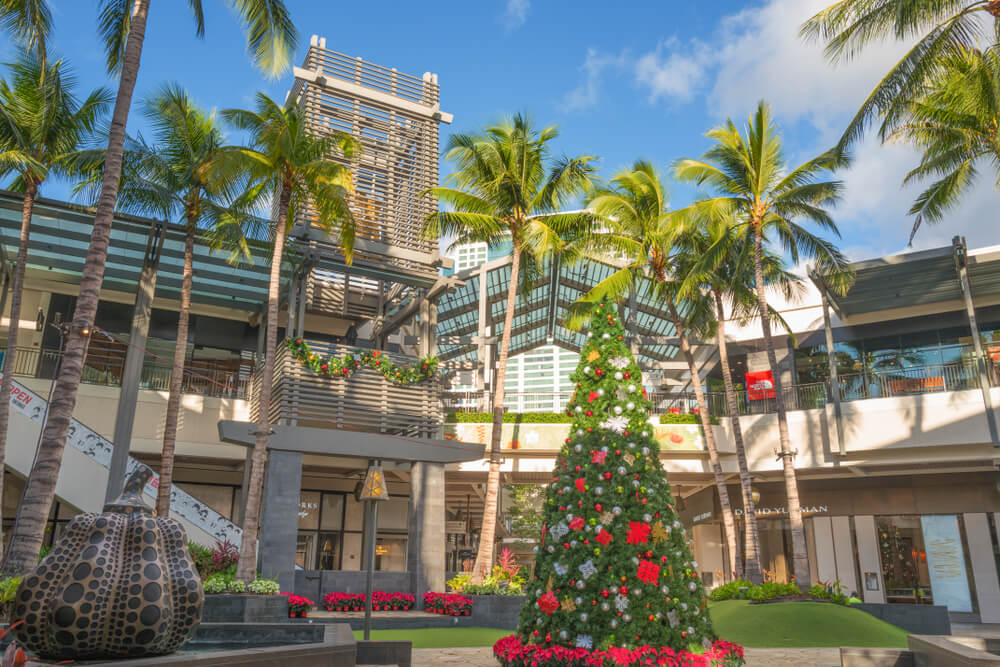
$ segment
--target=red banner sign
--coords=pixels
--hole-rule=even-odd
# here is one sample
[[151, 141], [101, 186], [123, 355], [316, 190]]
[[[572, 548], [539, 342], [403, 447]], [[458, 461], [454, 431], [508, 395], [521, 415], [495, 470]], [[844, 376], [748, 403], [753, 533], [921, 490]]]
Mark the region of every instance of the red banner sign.
[[775, 398], [775, 394], [773, 376], [770, 370], [765, 371], [747, 372], [745, 375], [748, 399], [752, 401], [756, 400], [771, 399]]

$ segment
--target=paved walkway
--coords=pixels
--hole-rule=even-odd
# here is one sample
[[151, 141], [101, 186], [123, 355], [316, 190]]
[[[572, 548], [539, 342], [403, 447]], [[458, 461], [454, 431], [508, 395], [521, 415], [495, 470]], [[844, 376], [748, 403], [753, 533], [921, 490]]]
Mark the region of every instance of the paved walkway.
[[[812, 648], [810, 649], [746, 649], [747, 667], [840, 667], [839, 648]], [[425, 649], [414, 649], [412, 653], [412, 667], [464, 666], [469, 667], [499, 667], [493, 656], [491, 648], [477, 648]]]

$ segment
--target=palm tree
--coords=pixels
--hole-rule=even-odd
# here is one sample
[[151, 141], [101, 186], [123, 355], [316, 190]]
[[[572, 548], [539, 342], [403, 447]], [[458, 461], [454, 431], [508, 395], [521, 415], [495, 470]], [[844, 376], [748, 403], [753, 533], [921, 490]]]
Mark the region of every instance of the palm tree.
[[[868, 45], [881, 43], [890, 38], [899, 40], [917, 38], [917, 42], [879, 82], [849, 124], [840, 142], [840, 147], [845, 148], [859, 139], [876, 116], [883, 117], [879, 135], [884, 141], [906, 114], [909, 103], [920, 94], [925, 83], [941, 70], [948, 56], [975, 46], [985, 39], [994, 44], [1000, 42], [1000, 0], [840, 0], [810, 18], [801, 28], [800, 33], [807, 38], [827, 41], [826, 55], [833, 62], [850, 60]], [[993, 27], [992, 35], [983, 34], [986, 27]], [[984, 21], [984, 15], [992, 16], [991, 20]]]
[[[759, 535], [752, 492], [752, 484], [740, 420], [740, 414], [730, 365], [725, 325], [728, 319], [744, 325], [754, 318], [758, 311], [757, 295], [754, 286], [753, 246], [745, 234], [741, 234], [724, 220], [701, 220], [696, 231], [688, 236], [691, 253], [699, 258], [686, 275], [681, 291], [685, 294], [707, 292], [713, 306], [716, 325], [715, 333], [728, 411], [736, 450], [745, 520], [745, 576], [757, 585], [762, 581]], [[794, 295], [794, 278], [783, 270], [780, 257], [764, 250], [764, 281], [770, 286], [781, 289], [786, 299]], [[787, 325], [776, 311], [771, 309], [771, 317]]]
[[[119, 75], [119, 86], [111, 120], [103, 177], [90, 242], [81, 275], [77, 300], [38, 453], [26, 482], [18, 517], [2, 570], [4, 576], [20, 576], [36, 563], [53, 500], [67, 434], [75, 403], [91, 329], [97, 310], [121, 175], [127, 121], [138, 73], [147, 23], [150, 0], [100, 0], [98, 18], [99, 33], [105, 45], [108, 70]], [[230, 4], [244, 24], [249, 49], [256, 63], [274, 77], [286, 68], [296, 43], [296, 32], [283, 0], [231, 0]], [[41, 6], [40, 0], [10, 0], [5, 16], [20, 17], [21, 24], [26, 24], [27, 8]], [[194, 15], [198, 35], [204, 35], [204, 19], [201, 0], [189, 0], [188, 4]]]
[[715, 144], [699, 159], [680, 159], [674, 167], [678, 180], [711, 186], [720, 196], [701, 200], [691, 206], [708, 217], [727, 212], [733, 224], [752, 237], [754, 276], [758, 305], [758, 313], [774, 383], [780, 444], [792, 541], [794, 577], [801, 586], [809, 582], [809, 570], [796, 475], [788, 430], [785, 398], [772, 335], [764, 270], [765, 244], [775, 238], [794, 264], [803, 255], [830, 269], [846, 270], [846, 261], [831, 243], [809, 232], [795, 221], [803, 218], [836, 235], [837, 226], [825, 208], [838, 200], [842, 185], [837, 181], [818, 181], [818, 176], [847, 164], [845, 154], [836, 148], [788, 171], [779, 136], [768, 105], [761, 101], [742, 135], [731, 119], [706, 134]]
[[[336, 131], [320, 138], [311, 133], [305, 116], [292, 98], [283, 107], [263, 93], [257, 93], [255, 111], [231, 109], [222, 111], [223, 117], [237, 129], [249, 133], [252, 139], [252, 146], [228, 149], [213, 171], [231, 168], [234, 163], [246, 169], [252, 184], [248, 189], [250, 201], [268, 199], [273, 202], [276, 215], [271, 232], [273, 240], [266, 323], [266, 351], [259, 394], [257, 398], [259, 415], [243, 524], [243, 532], [237, 576], [241, 580], [250, 580], [256, 575], [256, 548], [266, 451], [275, 350], [277, 346], [278, 308], [281, 267], [286, 237], [293, 224], [308, 211], [316, 213], [310, 222], [328, 231], [335, 226], [347, 261], [351, 262], [355, 231], [355, 223], [346, 199], [352, 187], [350, 169], [330, 159], [337, 154], [348, 160], [360, 153], [360, 145], [349, 135]], [[220, 225], [220, 233], [226, 233], [227, 225]], [[234, 219], [231, 224], [240, 225], [242, 220]]]
[[[92, 133], [110, 102], [110, 92], [103, 88], [94, 90], [82, 101], [75, 96], [76, 79], [62, 60], [47, 65], [35, 54], [25, 54], [9, 67], [9, 80], [0, 81], [0, 176], [16, 175], [11, 189], [23, 192], [22, 222], [12, 284], [7, 345], [3, 363], [3, 378], [0, 384], [0, 396], [8, 396], [11, 390], [19, 333], [23, 289], [33, 207], [41, 186], [49, 177], [75, 175], [74, 163], [85, 142]], [[0, 401], [0, 470], [5, 459], [9, 412], [9, 401]], [[3, 483], [0, 475], [0, 494]]]
[[925, 88], [909, 107], [902, 123], [890, 138], [908, 143], [924, 151], [920, 164], [907, 175], [904, 183], [931, 178], [937, 179], [918, 196], [909, 213], [916, 216], [910, 237], [911, 241], [922, 222], [938, 223], [946, 212], [958, 204], [962, 196], [977, 178], [979, 165], [992, 169], [994, 184], [1000, 184], [1000, 50], [960, 49], [943, 58], [942, 68], [929, 79]]
[[34, 52], [43, 63], [47, 57], [46, 41], [51, 30], [52, 20], [51, 11], [46, 0], [0, 0], [0, 26], [20, 43], [24, 46], [26, 51]]
[[[197, 107], [178, 84], [167, 84], [144, 102], [144, 113], [154, 131], [154, 144], [148, 143], [140, 136], [126, 140], [125, 171], [118, 198], [118, 209], [133, 213], [154, 215], [169, 220], [180, 218], [185, 226], [184, 258], [177, 331], [165, 421], [156, 510], [161, 517], [169, 515], [175, 445], [188, 336], [193, 273], [194, 245], [200, 229], [224, 228], [236, 232], [242, 228], [227, 222], [249, 212], [238, 210], [241, 200], [237, 192], [243, 173], [232, 165], [227, 169], [214, 168], [214, 162], [227, 151], [222, 130], [213, 114], [208, 114]], [[243, 239], [236, 239], [235, 248], [248, 257], [248, 249]]]
[[723, 526], [731, 560], [727, 573], [742, 576], [738, 553], [735, 524], [724, 473], [721, 466], [709, 409], [690, 342], [692, 333], [703, 339], [712, 329], [711, 307], [701, 294], [694, 293], [687, 298], [679, 298], [680, 280], [695, 261], [696, 254], [685, 251], [686, 237], [690, 232], [688, 219], [669, 210], [666, 192], [660, 173], [649, 161], [640, 160], [612, 177], [610, 187], [598, 189], [588, 206], [600, 220], [592, 231], [578, 243], [581, 252], [596, 259], [612, 257], [624, 260], [624, 265], [588, 291], [570, 311], [571, 324], [578, 324], [583, 314], [603, 299], [619, 299], [635, 289], [641, 275], [652, 278], [653, 290], [666, 306], [678, 337], [681, 351], [689, 368], [723, 517]]
[[483, 520], [473, 576], [477, 582], [491, 571], [498, 501], [504, 387], [514, 313], [522, 265], [533, 268], [539, 260], [561, 246], [560, 232], [567, 233], [589, 221], [590, 215], [584, 212], [563, 213], [559, 211], [590, 188], [593, 171], [591, 156], [551, 158], [551, 143], [559, 135], [555, 125], [537, 131], [527, 115], [519, 113], [476, 134], [454, 134], [450, 139], [444, 156], [457, 165], [457, 171], [448, 178], [451, 185], [428, 190], [452, 210], [433, 213], [425, 220], [424, 233], [429, 238], [454, 237], [454, 244], [485, 242], [493, 249], [509, 242], [511, 246], [511, 261], [506, 310], [493, 386], [492, 424], [489, 468]]

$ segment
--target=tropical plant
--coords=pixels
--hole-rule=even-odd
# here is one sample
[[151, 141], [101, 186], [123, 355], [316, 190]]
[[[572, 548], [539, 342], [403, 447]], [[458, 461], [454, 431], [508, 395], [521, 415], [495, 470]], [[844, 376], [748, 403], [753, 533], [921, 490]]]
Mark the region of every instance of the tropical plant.
[[425, 221], [424, 234], [431, 239], [452, 238], [454, 245], [484, 241], [493, 250], [510, 244], [511, 262], [505, 314], [493, 387], [493, 413], [486, 495], [478, 552], [473, 571], [474, 580], [478, 582], [488, 575], [492, 567], [499, 492], [500, 454], [506, 371], [518, 289], [531, 285], [542, 261], [564, 245], [560, 235], [587, 225], [593, 217], [585, 211], [563, 212], [564, 208], [591, 187], [594, 170], [590, 156], [552, 158], [551, 143], [559, 135], [555, 125], [538, 130], [527, 115], [519, 113], [476, 134], [456, 133], [450, 137], [444, 157], [458, 167], [448, 180], [449, 185], [428, 190], [450, 209], [433, 213]]
[[935, 179], [917, 198], [909, 212], [915, 218], [910, 238], [911, 242], [923, 220], [932, 223], [940, 222], [946, 213], [957, 205], [970, 186], [976, 181], [981, 167], [991, 170], [990, 180], [1000, 189], [1000, 58], [1000, 46], [986, 50], [960, 48], [942, 58], [941, 68], [931, 75], [913, 103], [909, 105], [900, 124], [889, 138], [907, 143], [924, 152], [920, 164], [908, 173], [903, 184], [926, 179]]
[[[105, 47], [108, 71], [119, 75], [119, 86], [112, 116], [101, 186], [89, 247], [81, 274], [77, 299], [38, 452], [26, 482], [17, 520], [2, 569], [5, 575], [19, 575], [28, 571], [35, 563], [51, 508], [89, 339], [98, 304], [122, 170], [127, 121], [137, 78], [151, 0], [100, 0], [98, 7], [98, 30]], [[248, 46], [256, 63], [274, 77], [286, 68], [296, 43], [296, 32], [283, 0], [231, 0], [230, 4], [244, 25]], [[2, 17], [10, 26], [35, 26], [27, 29], [41, 35], [48, 23], [39, 19], [43, 14], [35, 8], [45, 6], [40, 0], [6, 3]], [[201, 0], [190, 0], [188, 4], [194, 16], [198, 36], [204, 35], [204, 17]]]
[[689, 219], [669, 210], [667, 193], [660, 173], [649, 161], [640, 160], [613, 177], [609, 187], [599, 188], [587, 205], [600, 220], [589, 233], [582, 235], [576, 246], [582, 256], [593, 256], [597, 259], [611, 257], [621, 260], [621, 267], [589, 290], [570, 310], [569, 324], [577, 327], [582, 316], [603, 299], [619, 300], [640, 288], [643, 278], [648, 278], [651, 292], [666, 307], [690, 372], [722, 513], [725, 536], [731, 561], [726, 571], [740, 573], [734, 517], [711, 423], [710, 412], [690, 342], [690, 334], [704, 334], [712, 329], [711, 309], [705, 307], [707, 301], [697, 295], [681, 300], [678, 291], [688, 258], [677, 257], [674, 250], [683, 246], [682, 239], [689, 231]]
[[[710, 219], [724, 219], [752, 241], [754, 277], [759, 319], [773, 377], [780, 444], [792, 541], [793, 567], [796, 579], [803, 584], [808, 583], [809, 569], [794, 461], [788, 430], [783, 382], [777, 362], [767, 299], [768, 284], [765, 279], [765, 248], [776, 241], [794, 265], [802, 256], [811, 258], [824, 274], [847, 275], [847, 262], [832, 243], [813, 234], [795, 221], [803, 218], [836, 235], [838, 228], [824, 207], [837, 203], [842, 187], [841, 182], [817, 180], [822, 175], [845, 165], [847, 160], [843, 151], [831, 150], [791, 170], [782, 152], [781, 139], [767, 103], [761, 101], [742, 134], [732, 120], [706, 133], [714, 145], [699, 159], [682, 158], [675, 164], [675, 175], [679, 180], [709, 186], [719, 196], [703, 199], [691, 205], [691, 210]], [[838, 286], [846, 289], [846, 283], [837, 282]]]
[[[202, 231], [216, 232], [209, 237], [216, 249], [223, 244], [238, 255], [250, 258], [250, 251], [240, 225], [227, 222], [244, 218], [252, 213], [241, 206], [240, 186], [244, 184], [244, 170], [229, 162], [226, 168], [215, 168], [214, 163], [226, 149], [222, 130], [214, 115], [198, 108], [179, 84], [166, 84], [143, 102], [144, 114], [153, 131], [153, 141], [148, 143], [141, 135], [126, 140], [125, 167], [118, 197], [118, 209], [131, 213], [150, 215], [172, 221], [179, 220], [185, 229], [184, 255], [177, 329], [164, 426], [156, 510], [161, 517], [169, 515], [176, 437], [189, 330], [195, 240]], [[90, 183], [97, 186], [101, 179], [101, 170], [95, 170]]]
[[[3, 378], [0, 384], [0, 395], [8, 396], [11, 390], [20, 329], [22, 300], [33, 207], [42, 184], [51, 177], [77, 176], [76, 160], [94, 131], [110, 100], [110, 92], [103, 88], [94, 90], [81, 101], [76, 94], [76, 78], [63, 60], [47, 64], [35, 54], [26, 53], [8, 67], [8, 78], [0, 82], [0, 177], [14, 175], [12, 189], [23, 193], [20, 235], [11, 286], [8, 336], [3, 362]], [[0, 467], [5, 459], [9, 414], [9, 401], [0, 401]]]
[[[268, 222], [273, 243], [269, 281], [266, 323], [266, 351], [258, 401], [259, 418], [243, 524], [243, 532], [237, 578], [247, 581], [254, 576], [256, 565], [256, 548], [267, 441], [269, 410], [274, 369], [274, 352], [277, 348], [278, 306], [281, 269], [286, 237], [295, 221], [309, 213], [316, 213], [310, 223], [329, 233], [335, 226], [346, 261], [351, 262], [356, 224], [348, 206], [347, 196], [352, 188], [350, 170], [332, 159], [336, 154], [350, 160], [361, 151], [358, 142], [349, 135], [335, 131], [322, 137], [312, 134], [303, 111], [290, 99], [283, 107], [263, 93], [257, 93], [255, 110], [228, 109], [222, 112], [223, 117], [237, 129], [249, 133], [252, 143], [247, 147], [229, 148], [213, 169], [221, 172], [237, 167], [245, 169], [250, 183], [245, 196], [248, 202], [267, 200], [275, 202], [276, 220]], [[226, 224], [219, 224], [216, 234], [231, 234]], [[245, 220], [233, 219], [228, 224], [245, 225]]]
[[949, 57], [962, 50], [975, 47], [985, 39], [994, 44], [1000, 41], [1000, 0], [840, 0], [810, 18], [801, 28], [800, 33], [807, 38], [826, 41], [826, 55], [833, 62], [850, 60], [872, 44], [879, 44], [890, 38], [904, 40], [917, 38], [917, 42], [910, 49], [879, 82], [850, 122], [840, 142], [843, 149], [858, 140], [875, 117], [881, 116], [883, 120], [879, 133], [883, 139], [887, 138], [906, 114], [908, 106], [921, 92], [926, 82], [940, 71]]

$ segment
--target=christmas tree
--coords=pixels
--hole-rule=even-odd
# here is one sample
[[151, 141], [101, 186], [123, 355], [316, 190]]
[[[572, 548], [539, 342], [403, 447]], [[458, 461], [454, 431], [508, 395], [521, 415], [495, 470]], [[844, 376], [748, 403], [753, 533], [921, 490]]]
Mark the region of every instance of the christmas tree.
[[595, 307], [578, 367], [572, 377], [577, 387], [567, 410], [574, 417], [570, 435], [561, 449], [547, 494], [533, 580], [526, 585], [526, 601], [520, 615], [517, 635], [498, 642], [495, 652], [503, 664], [529, 664], [528, 653], [543, 651], [554, 659], [552, 648], [598, 651], [647, 648], [714, 653], [720, 658], [715, 664], [739, 664], [739, 648], [722, 642], [713, 647], [715, 635], [707, 609], [707, 599], [686, 541], [648, 420], [651, 405], [646, 398], [638, 366], [627, 348], [623, 329], [614, 305], [604, 302]]

